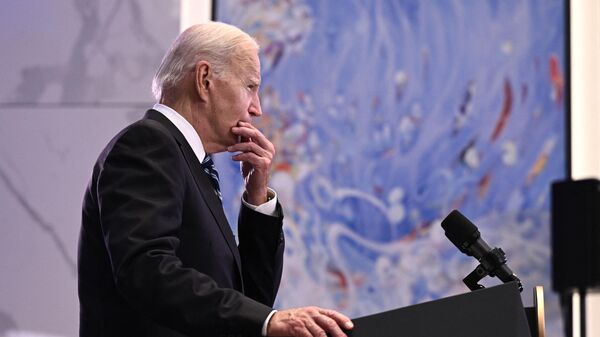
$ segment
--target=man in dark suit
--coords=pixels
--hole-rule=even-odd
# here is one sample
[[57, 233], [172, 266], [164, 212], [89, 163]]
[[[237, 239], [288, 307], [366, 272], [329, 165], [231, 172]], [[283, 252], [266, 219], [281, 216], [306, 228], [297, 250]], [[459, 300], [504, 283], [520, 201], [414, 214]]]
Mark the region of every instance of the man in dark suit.
[[[345, 336], [341, 328], [348, 329], [353, 325], [347, 317], [332, 310], [310, 307], [276, 311], [272, 309], [281, 277], [284, 242], [282, 228], [283, 213], [275, 192], [267, 187], [269, 170], [275, 151], [273, 144], [251, 123], [251, 118], [262, 115], [258, 93], [261, 72], [257, 44], [249, 35], [232, 26], [215, 22], [193, 26], [182, 33], [165, 56], [154, 79], [153, 90], [159, 102], [139, 121], [127, 127], [111, 140], [98, 159], [84, 197], [78, 259], [81, 336], [324, 336], [326, 332], [336, 337]], [[238, 223], [238, 246], [222, 209], [218, 179], [210, 154], [225, 151], [233, 153], [232, 160], [240, 162], [245, 187]]]

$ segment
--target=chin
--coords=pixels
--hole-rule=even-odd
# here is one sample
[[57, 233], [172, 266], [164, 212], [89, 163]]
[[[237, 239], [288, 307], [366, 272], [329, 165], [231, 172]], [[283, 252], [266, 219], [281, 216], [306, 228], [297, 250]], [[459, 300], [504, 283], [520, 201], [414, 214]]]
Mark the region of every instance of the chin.
[[236, 135], [232, 134], [232, 136], [230, 138], [230, 144], [228, 145], [234, 145], [241, 142], [241, 136]]

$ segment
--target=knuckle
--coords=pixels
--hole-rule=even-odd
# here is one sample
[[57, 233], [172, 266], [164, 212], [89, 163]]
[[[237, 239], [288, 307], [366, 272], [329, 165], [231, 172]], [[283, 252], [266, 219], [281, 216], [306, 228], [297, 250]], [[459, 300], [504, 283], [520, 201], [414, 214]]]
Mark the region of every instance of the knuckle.
[[328, 319], [325, 320], [325, 324], [328, 329], [331, 330], [337, 328], [337, 323], [333, 320], [328, 318]]
[[315, 309], [315, 307], [307, 307], [305, 311], [308, 314], [312, 316], [318, 315], [318, 310]]

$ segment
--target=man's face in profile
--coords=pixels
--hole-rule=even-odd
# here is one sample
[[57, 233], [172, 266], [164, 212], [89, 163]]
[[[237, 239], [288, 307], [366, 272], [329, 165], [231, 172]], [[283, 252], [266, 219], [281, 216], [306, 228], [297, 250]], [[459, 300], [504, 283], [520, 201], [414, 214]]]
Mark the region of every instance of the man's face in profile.
[[248, 61], [241, 64], [232, 64], [226, 72], [220, 77], [214, 77], [213, 84], [212, 105], [213, 109], [210, 113], [209, 122], [214, 138], [214, 142], [225, 148], [240, 141], [245, 141], [240, 139], [230, 131], [233, 127], [238, 126], [239, 121], [246, 122], [251, 122], [251, 117], [263, 115], [262, 114], [259, 96], [260, 76], [260, 63], [257, 52], [251, 49], [242, 51], [247, 54]]

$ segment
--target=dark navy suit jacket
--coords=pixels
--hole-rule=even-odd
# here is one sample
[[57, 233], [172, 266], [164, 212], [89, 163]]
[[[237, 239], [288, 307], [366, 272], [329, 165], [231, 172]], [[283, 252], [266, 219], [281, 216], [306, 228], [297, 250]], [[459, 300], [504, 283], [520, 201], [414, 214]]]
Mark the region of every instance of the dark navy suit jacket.
[[[262, 325], [271, 310], [281, 278], [284, 243], [282, 229], [282, 216], [275, 217], [262, 214], [241, 206], [238, 222], [239, 247], [226, 219], [222, 206], [191, 147], [176, 127], [159, 112], [150, 109], [143, 119], [127, 127], [111, 140], [98, 159], [84, 197], [78, 256], [78, 285], [80, 304], [80, 336], [259, 336]], [[279, 204], [276, 211], [282, 214]]]

